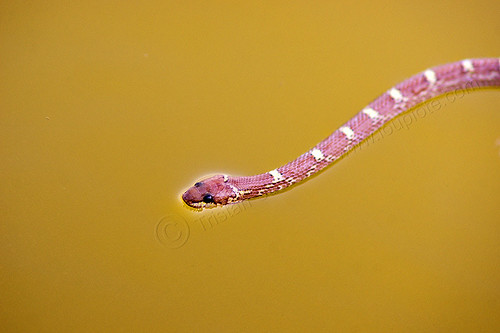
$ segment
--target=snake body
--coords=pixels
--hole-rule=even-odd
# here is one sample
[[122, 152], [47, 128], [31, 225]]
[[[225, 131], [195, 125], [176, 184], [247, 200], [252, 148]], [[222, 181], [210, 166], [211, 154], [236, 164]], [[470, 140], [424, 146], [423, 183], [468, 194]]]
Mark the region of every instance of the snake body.
[[315, 174], [336, 161], [346, 154], [392, 119], [417, 105], [430, 99], [453, 91], [484, 87], [500, 87], [500, 58], [482, 58], [480, 59], [468, 59], [431, 68], [424, 71], [404, 81], [385, 92], [333, 133], [310, 150], [289, 163], [265, 173], [252, 176], [236, 177], [225, 175], [218, 175], [199, 181], [182, 195], [184, 202], [191, 207], [198, 209], [213, 207], [239, 202], [279, 191], [303, 180]]

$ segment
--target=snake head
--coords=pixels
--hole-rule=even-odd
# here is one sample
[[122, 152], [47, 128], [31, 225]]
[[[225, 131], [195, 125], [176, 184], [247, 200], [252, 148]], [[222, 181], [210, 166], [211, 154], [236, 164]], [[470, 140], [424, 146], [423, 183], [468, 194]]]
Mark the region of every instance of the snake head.
[[183, 201], [189, 206], [196, 209], [211, 208], [220, 205], [224, 205], [230, 202], [234, 202], [238, 195], [237, 188], [230, 184], [229, 177], [225, 175], [218, 175], [202, 180], [196, 183], [185, 192], [182, 196]]

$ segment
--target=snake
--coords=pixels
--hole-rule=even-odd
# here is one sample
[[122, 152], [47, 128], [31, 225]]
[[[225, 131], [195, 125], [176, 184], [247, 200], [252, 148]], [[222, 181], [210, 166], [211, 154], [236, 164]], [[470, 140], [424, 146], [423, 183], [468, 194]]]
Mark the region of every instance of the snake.
[[182, 194], [182, 200], [190, 207], [198, 210], [237, 203], [242, 201], [275, 193], [307, 179], [335, 162], [351, 151], [358, 145], [397, 116], [429, 100], [451, 92], [486, 87], [500, 87], [500, 58], [478, 58], [459, 61], [429, 68], [392, 87], [370, 103], [352, 118], [311, 149], [294, 160], [282, 166], [258, 175], [233, 177], [225, 174], [218, 174], [198, 181]]

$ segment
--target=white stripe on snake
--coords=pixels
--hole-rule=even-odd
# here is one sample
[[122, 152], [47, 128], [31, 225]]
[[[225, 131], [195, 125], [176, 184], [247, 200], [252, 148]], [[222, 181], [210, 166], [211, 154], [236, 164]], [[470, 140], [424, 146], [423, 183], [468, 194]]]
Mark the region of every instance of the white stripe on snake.
[[239, 177], [233, 177], [225, 175], [217, 175], [198, 182], [181, 196], [184, 202], [191, 207], [198, 209], [214, 207], [234, 203], [279, 191], [307, 178], [328, 166], [350, 151], [392, 119], [417, 105], [440, 95], [457, 90], [485, 87], [500, 87], [500, 58], [484, 58], [482, 59], [469, 59], [432, 68], [414, 76], [393, 87], [376, 99], [337, 130], [306, 153], [285, 165], [265, 173], [253, 176]]

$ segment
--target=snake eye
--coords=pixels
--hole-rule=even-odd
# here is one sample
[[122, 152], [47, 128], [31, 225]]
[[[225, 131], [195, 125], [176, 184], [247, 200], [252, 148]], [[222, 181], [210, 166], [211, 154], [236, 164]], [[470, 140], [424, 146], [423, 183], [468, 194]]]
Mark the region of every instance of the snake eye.
[[210, 194], [205, 194], [203, 198], [203, 202], [208, 203], [212, 203], [213, 201], [213, 196]]
[[193, 185], [196, 187], [200, 187], [202, 184], [202, 182], [198, 182]]

